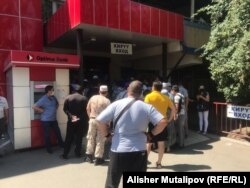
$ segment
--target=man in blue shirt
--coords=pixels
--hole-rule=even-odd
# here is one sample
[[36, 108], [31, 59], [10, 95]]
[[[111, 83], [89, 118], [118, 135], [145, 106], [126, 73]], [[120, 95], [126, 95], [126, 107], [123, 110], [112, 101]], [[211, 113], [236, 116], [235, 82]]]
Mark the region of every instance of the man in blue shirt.
[[[110, 160], [106, 182], [106, 188], [118, 188], [123, 171], [146, 171], [147, 167], [147, 159], [146, 142], [147, 138], [145, 133], [148, 127], [148, 123], [151, 122], [155, 127], [149, 135], [151, 136], [156, 135], [163, 131], [167, 124], [166, 120], [163, 115], [156, 110], [152, 105], [144, 103], [142, 100], [136, 100], [120, 117], [115, 126], [113, 132], [112, 142], [110, 156]], [[108, 125], [111, 121], [115, 122], [115, 120], [119, 115], [124, 108], [132, 101], [140, 98], [142, 94], [143, 84], [139, 81], [132, 81], [127, 89], [128, 93], [128, 97], [120, 100], [116, 101], [107, 107], [96, 119], [100, 125], [98, 127], [102, 134], [107, 138], [112, 135], [108, 132]]]
[[45, 95], [44, 95], [36, 102], [32, 108], [39, 113], [41, 113], [41, 118], [40, 118], [44, 132], [45, 145], [48, 153], [53, 153], [51, 148], [50, 135], [50, 129], [51, 127], [54, 131], [57, 138], [58, 143], [62, 148], [63, 146], [63, 142], [61, 134], [56, 117], [56, 113], [58, 106], [58, 102], [55, 96], [54, 95], [54, 91], [53, 86], [49, 85], [45, 87]]

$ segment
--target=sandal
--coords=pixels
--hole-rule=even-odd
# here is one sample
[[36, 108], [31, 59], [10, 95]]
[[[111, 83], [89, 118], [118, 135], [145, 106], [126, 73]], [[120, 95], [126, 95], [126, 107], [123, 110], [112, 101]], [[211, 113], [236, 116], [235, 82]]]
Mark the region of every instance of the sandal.
[[161, 163], [157, 163], [156, 161], [156, 167], [157, 169], [161, 169], [162, 167]]

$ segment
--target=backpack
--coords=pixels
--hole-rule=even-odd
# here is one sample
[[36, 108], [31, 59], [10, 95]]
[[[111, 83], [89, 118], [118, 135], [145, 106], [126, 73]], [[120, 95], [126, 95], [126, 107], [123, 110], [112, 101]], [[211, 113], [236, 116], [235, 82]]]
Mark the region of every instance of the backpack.
[[178, 108], [178, 112], [177, 113], [179, 114], [182, 108], [182, 104], [184, 99], [183, 100], [183, 96], [177, 93], [177, 94], [180, 98], [179, 99]]

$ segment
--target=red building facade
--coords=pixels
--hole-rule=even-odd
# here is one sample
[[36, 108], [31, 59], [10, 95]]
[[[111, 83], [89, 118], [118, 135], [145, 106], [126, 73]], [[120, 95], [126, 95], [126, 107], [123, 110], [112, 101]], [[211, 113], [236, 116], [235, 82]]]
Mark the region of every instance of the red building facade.
[[[92, 52], [92, 56], [98, 56], [103, 55], [110, 60], [110, 68], [112, 75], [118, 72], [116, 68], [125, 65], [133, 65], [135, 60], [139, 62], [136, 66], [140, 69], [140, 66], [162, 70], [167, 64], [165, 57], [169, 51], [173, 52], [176, 45], [183, 40], [183, 16], [170, 12], [127, 0], [67, 0], [48, 20], [45, 25], [41, 17], [42, 13], [42, 0], [0, 0], [0, 86], [8, 98], [10, 105], [10, 111], [11, 119], [9, 127], [9, 134], [14, 143], [15, 149], [20, 149], [30, 147], [37, 147], [41, 146], [43, 142], [39, 123], [30, 117], [30, 111], [32, 104], [31, 100], [17, 100], [19, 95], [28, 98], [34, 95], [30, 91], [32, 81], [53, 81], [58, 91], [59, 102], [62, 108], [64, 98], [69, 92], [69, 84], [70, 66], [66, 67], [46, 67], [46, 60], [41, 67], [31, 67], [28, 65], [30, 60], [27, 56], [22, 62], [22, 67], [15, 66], [15, 62], [11, 62], [11, 71], [5, 67], [14, 59], [8, 58], [15, 54], [32, 56], [32, 52], [48, 57], [75, 55], [73, 64], [85, 64], [81, 51], [88, 50]], [[133, 44], [137, 48], [129, 58], [110, 54], [110, 42], [124, 42]], [[64, 136], [66, 127], [66, 118], [61, 108], [58, 113], [60, 122], [59, 123]], [[93, 36], [99, 38], [91, 49], [83, 45], [84, 41], [88, 41]], [[171, 42], [171, 50], [163, 48]], [[151, 55], [150, 61], [146, 62], [144, 59]], [[67, 49], [62, 53], [60, 49], [64, 47]], [[38, 60], [31, 65], [42, 63]], [[55, 49], [51, 52], [48, 47], [52, 47]], [[43, 53], [44, 49], [52, 54]], [[46, 44], [43, 43], [45, 37]], [[115, 65], [120, 62], [119, 66]]]
[[36, 51], [42, 51], [43, 47], [43, 25], [41, 16], [42, 10], [41, 4], [41, 0], [1, 0], [0, 3], [0, 55], [0, 87], [6, 92], [5, 83], [6, 85], [5, 75], [3, 71], [4, 67], [4, 62], [10, 51], [11, 50]]

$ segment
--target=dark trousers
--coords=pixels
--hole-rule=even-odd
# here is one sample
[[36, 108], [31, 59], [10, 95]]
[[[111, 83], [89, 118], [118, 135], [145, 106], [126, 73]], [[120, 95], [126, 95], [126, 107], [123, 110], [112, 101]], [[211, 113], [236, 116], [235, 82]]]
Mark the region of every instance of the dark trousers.
[[0, 120], [0, 136], [6, 132], [6, 125], [5, 120], [6, 119], [2, 118]]
[[118, 188], [123, 172], [137, 172], [141, 171], [142, 172], [146, 172], [147, 168], [147, 152], [145, 151], [132, 152], [120, 153], [116, 153], [111, 151], [110, 154], [110, 160], [106, 182], [105, 188]]
[[48, 151], [49, 150], [51, 149], [50, 134], [50, 130], [52, 127], [52, 131], [53, 130], [55, 134], [59, 145], [63, 147], [63, 142], [60, 130], [58, 124], [58, 122], [56, 121], [41, 121], [42, 123], [43, 128], [44, 132], [45, 145]]
[[75, 149], [75, 154], [77, 155], [81, 155], [82, 144], [82, 140], [84, 132], [84, 125], [83, 121], [78, 121], [74, 123], [73, 123], [70, 121], [68, 121], [67, 124], [67, 129], [65, 142], [64, 151], [64, 155], [67, 156], [70, 151], [72, 143], [74, 140], [75, 139], [76, 148]]

